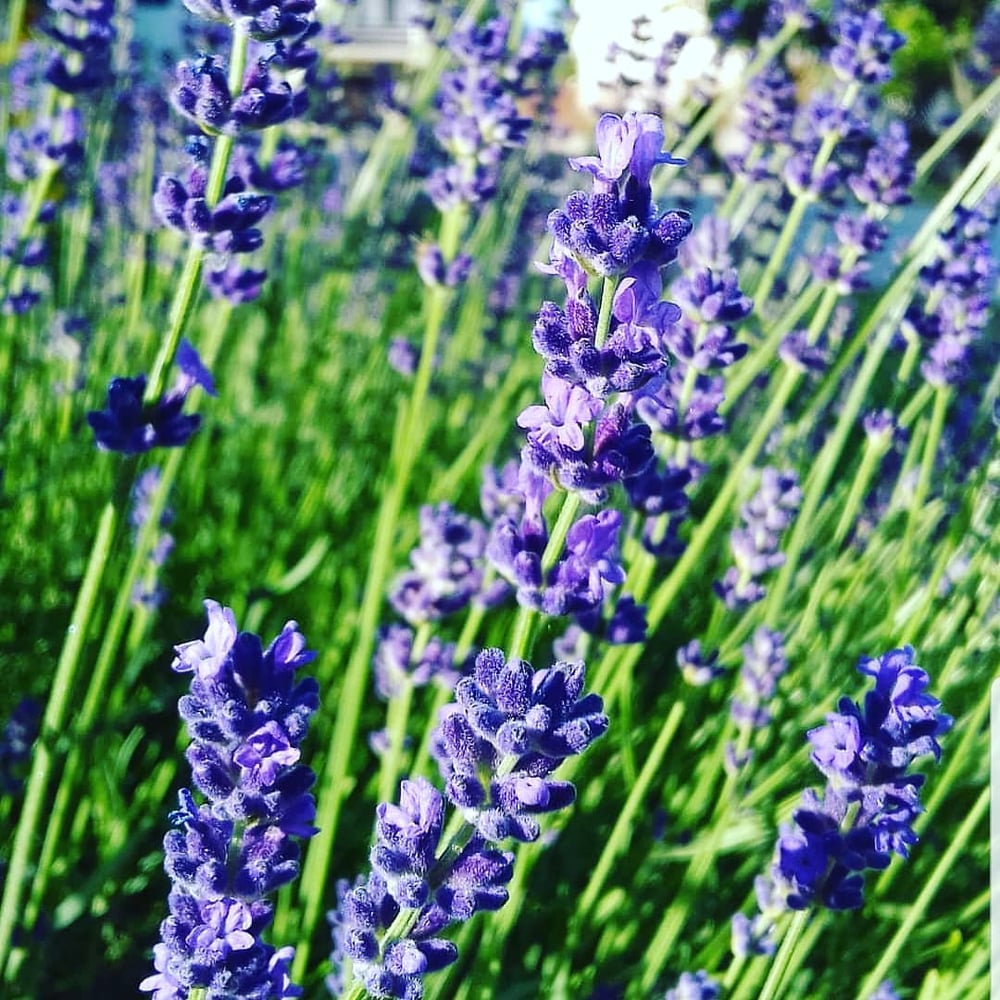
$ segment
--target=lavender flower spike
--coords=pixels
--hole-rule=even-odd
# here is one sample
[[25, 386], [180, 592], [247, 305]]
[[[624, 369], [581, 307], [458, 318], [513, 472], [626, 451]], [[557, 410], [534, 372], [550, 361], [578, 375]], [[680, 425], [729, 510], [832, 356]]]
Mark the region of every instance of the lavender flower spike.
[[200, 426], [201, 416], [181, 412], [188, 394], [196, 384], [212, 395], [216, 395], [213, 380], [194, 349], [187, 341], [182, 341], [177, 357], [180, 373], [173, 388], [157, 401], [148, 404], [143, 401], [146, 385], [146, 375], [116, 378], [109, 383], [107, 407], [103, 410], [89, 412], [87, 417], [99, 448], [129, 454], [138, 454], [156, 447], [175, 447], [184, 445]]
[[[423, 976], [453, 963], [459, 954], [455, 945], [437, 935], [449, 925], [466, 921], [479, 911], [497, 910], [508, 900], [506, 885], [512, 878], [514, 855], [490, 845], [509, 836], [527, 842], [540, 836], [533, 815], [569, 806], [576, 793], [571, 783], [552, 781], [548, 776], [567, 757], [582, 752], [608, 728], [598, 695], [581, 696], [585, 665], [559, 662], [547, 670], [536, 671], [519, 659], [508, 663], [500, 649], [486, 649], [477, 657], [474, 675], [459, 682], [454, 703], [443, 711], [441, 724], [433, 737], [434, 752], [447, 783], [446, 797], [423, 777], [402, 782], [399, 804], [381, 803], [376, 810], [376, 842], [370, 854], [371, 873], [350, 887], [338, 887], [339, 908], [330, 915], [334, 941], [333, 974], [327, 981], [332, 994], [342, 995], [346, 965], [371, 996], [419, 1000], [423, 995]], [[460, 808], [468, 825], [447, 844], [442, 844], [447, 799]]]
[[486, 840], [498, 841], [508, 837], [523, 841], [534, 841], [540, 832], [535, 815], [564, 808], [576, 798], [572, 784], [547, 779], [564, 758], [581, 753], [607, 730], [609, 722], [598, 694], [581, 695], [584, 681], [584, 664], [560, 662], [548, 669], [535, 672], [524, 660], [507, 661], [499, 649], [486, 649], [478, 655], [473, 675], [458, 682], [454, 704], [444, 709], [433, 742], [435, 755], [447, 784], [447, 796]]
[[261, 940], [274, 912], [268, 896], [299, 874], [299, 849], [295, 839], [314, 835], [315, 802], [308, 792], [314, 780], [313, 772], [298, 761], [311, 714], [319, 707], [318, 686], [313, 678], [295, 682], [294, 672], [314, 658], [295, 622], [289, 622], [265, 651], [258, 636], [238, 631], [232, 610], [206, 600], [209, 624], [204, 637], [175, 647], [174, 671], [192, 674], [190, 693], [180, 699], [179, 708], [192, 740], [186, 755], [192, 767], [194, 783], [210, 802], [198, 806], [190, 790], [179, 791], [180, 808], [170, 815], [173, 828], [164, 838], [165, 868], [173, 883], [169, 898], [170, 915], [161, 924], [161, 941], [154, 949], [155, 973], [140, 982], [140, 991], [153, 993], [155, 1000], [181, 1000], [197, 989], [213, 1000], [271, 1000], [302, 995], [288, 978], [293, 949], [277, 949]]
[[913, 760], [926, 754], [941, 755], [937, 738], [950, 729], [953, 720], [940, 711], [940, 702], [926, 692], [930, 678], [914, 661], [914, 649], [905, 646], [875, 658], [860, 658], [858, 670], [875, 681], [862, 706], [842, 697], [836, 713], [828, 714], [826, 724], [808, 732], [812, 761], [828, 779], [822, 795], [807, 789], [791, 823], [781, 830], [769, 876], [757, 878], [756, 889], [761, 914], [754, 923], [753, 936], [761, 936], [777, 914], [787, 909], [801, 910], [817, 903], [832, 909], [857, 909], [863, 902], [863, 872], [885, 869], [893, 852], [904, 857], [917, 838], [911, 824], [921, 809], [918, 795], [925, 776], [909, 773]]

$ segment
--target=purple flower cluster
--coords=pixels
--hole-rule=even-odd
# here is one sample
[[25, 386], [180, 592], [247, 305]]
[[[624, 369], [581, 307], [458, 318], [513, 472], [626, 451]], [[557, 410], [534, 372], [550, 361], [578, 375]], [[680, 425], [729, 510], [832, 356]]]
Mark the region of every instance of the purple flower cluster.
[[862, 168], [845, 176], [845, 183], [863, 207], [864, 212], [841, 212], [834, 221], [833, 230], [838, 246], [825, 249], [810, 259], [814, 275], [819, 279], [834, 284], [841, 295], [848, 295], [867, 286], [863, 276], [869, 265], [865, 258], [881, 249], [889, 232], [881, 220], [889, 208], [910, 202], [909, 188], [913, 181], [915, 170], [911, 157], [906, 127], [900, 121], [893, 121], [877, 134], [875, 142], [868, 148]]
[[215, 206], [209, 206], [206, 199], [207, 171], [204, 163], [195, 163], [184, 181], [172, 174], [160, 175], [153, 200], [154, 209], [164, 224], [186, 235], [200, 248], [219, 254], [245, 254], [257, 249], [264, 243], [262, 233], [256, 226], [273, 207], [273, 197], [247, 190], [242, 177], [233, 175], [224, 187], [221, 200]]
[[548, 539], [544, 521], [503, 515], [493, 524], [487, 554], [495, 568], [515, 586], [518, 603], [551, 616], [575, 615], [582, 623], [594, 621], [593, 613], [599, 611], [612, 587], [625, 581], [625, 573], [619, 557], [618, 536], [622, 521], [621, 514], [615, 510], [602, 510], [595, 515], [583, 514], [567, 531], [564, 551], [548, 573], [543, 571], [542, 558]]
[[144, 979], [139, 989], [153, 993], [156, 1000], [182, 1000], [194, 989], [206, 989], [209, 996], [269, 999], [302, 995], [287, 977], [293, 949], [276, 949], [260, 940], [274, 912], [268, 895], [298, 876], [300, 851], [295, 839], [314, 835], [313, 771], [299, 763], [301, 743], [319, 703], [318, 687], [313, 677], [296, 682], [294, 672], [316, 657], [291, 621], [265, 651], [258, 636], [237, 630], [232, 610], [206, 600], [209, 623], [204, 638], [177, 646], [173, 670], [192, 674], [190, 693], [180, 699], [179, 708], [192, 740], [186, 754], [195, 784], [210, 802], [199, 806], [186, 788], [180, 792], [180, 808], [170, 816], [174, 827], [164, 838], [165, 868], [173, 883], [169, 898], [170, 915], [161, 925], [161, 941], [154, 949], [155, 974]]
[[97, 89], [108, 83], [111, 70], [111, 48], [115, 35], [112, 23], [115, 10], [114, 0], [47, 0], [47, 17], [43, 24], [43, 30], [64, 49], [65, 53], [57, 51], [52, 54], [45, 72], [46, 80], [64, 93], [76, 94]]
[[24, 769], [30, 759], [32, 747], [38, 735], [42, 707], [32, 697], [24, 697], [16, 704], [0, 735], [0, 794], [11, 796], [19, 794], [22, 786]]
[[603, 114], [596, 128], [598, 155], [573, 158], [570, 163], [574, 170], [591, 174], [593, 181], [592, 192], [575, 191], [567, 198], [564, 208], [555, 210], [549, 217], [549, 226], [558, 246], [571, 255], [588, 273], [606, 276], [624, 276], [632, 266], [642, 261], [661, 267], [675, 259], [679, 245], [691, 231], [688, 213], [674, 210], [659, 214], [651, 200], [650, 178], [654, 165], [664, 163], [683, 165], [683, 161], [661, 152], [664, 139], [662, 120], [656, 115], [629, 113], [623, 116]]
[[[663, 329], [662, 344], [677, 359], [660, 379], [653, 380], [636, 394], [635, 412], [656, 435], [666, 435], [671, 442], [690, 442], [723, 433], [726, 424], [718, 410], [725, 397], [723, 377], [718, 373], [744, 357], [748, 347], [735, 339], [736, 326], [750, 314], [753, 305], [740, 289], [736, 271], [731, 266], [729, 227], [724, 221], [707, 216], [681, 251], [682, 274], [671, 284], [670, 295], [677, 300], [681, 315], [678, 321]], [[658, 556], [676, 555], [680, 546], [676, 534], [689, 506], [685, 490], [703, 474], [703, 468], [691, 458], [689, 447], [673, 448], [666, 460], [651, 463], [645, 470], [625, 483], [630, 504], [646, 517], [644, 544]]]
[[529, 663], [514, 659], [508, 663], [500, 649], [486, 649], [477, 656], [474, 673], [458, 682], [454, 704], [445, 708], [433, 740], [433, 751], [447, 785], [447, 797], [487, 841], [499, 841], [509, 837], [528, 842], [538, 838], [539, 827], [535, 816], [567, 807], [575, 799], [573, 784], [548, 779], [564, 758], [581, 753], [609, 727], [599, 695], [583, 695], [584, 663], [559, 662], [547, 670], [533, 671]]
[[904, 321], [904, 331], [918, 336], [930, 346], [926, 357], [920, 369], [928, 383], [935, 387], [954, 386], [964, 381], [971, 369], [974, 349], [984, 337], [988, 321], [997, 272], [997, 264], [989, 238], [996, 221], [1000, 189], [994, 188], [976, 207], [958, 207], [950, 224], [940, 235], [938, 252], [934, 260], [921, 270], [918, 294], [908, 309]]
[[[760, 625], [755, 631], [750, 642], [743, 646], [743, 665], [740, 670], [737, 689], [731, 698], [730, 717], [748, 746], [750, 731], [768, 726], [771, 721], [770, 702], [776, 693], [778, 682], [788, 669], [783, 635]], [[750, 749], [740, 749], [736, 743], [729, 743], [725, 749], [726, 768], [731, 772], [738, 772], [750, 762], [752, 755]]]
[[717, 1000], [721, 992], [719, 984], [709, 976], [707, 972], [702, 969], [695, 973], [686, 972], [682, 973], [675, 987], [666, 991], [662, 1000]]
[[466, 607], [481, 590], [483, 582], [484, 554], [487, 538], [485, 526], [476, 519], [459, 513], [445, 502], [436, 506], [424, 505], [420, 512], [420, 543], [410, 554], [412, 569], [398, 576], [390, 588], [390, 601], [398, 614], [415, 626], [453, 614]]
[[404, 626], [395, 624], [380, 628], [373, 663], [376, 691], [381, 698], [388, 700], [399, 695], [405, 684], [421, 687], [435, 681], [449, 688], [453, 688], [461, 674], [455, 663], [455, 645], [433, 637], [421, 648], [415, 648], [414, 631]]
[[191, 389], [197, 384], [211, 395], [216, 395], [212, 378], [189, 342], [183, 341], [176, 357], [180, 373], [173, 388], [156, 402], [144, 402], [146, 375], [114, 378], [109, 384], [107, 405], [104, 410], [88, 412], [87, 417], [99, 449], [137, 455], [156, 447], [176, 447], [185, 444], [200, 426], [200, 415], [183, 413], [183, 406]]
[[[197, 16], [236, 28], [250, 37], [248, 62], [238, 93], [231, 93], [227, 60], [220, 55], [206, 54], [178, 63], [171, 102], [179, 113], [196, 123], [204, 134], [252, 138], [255, 133], [303, 114], [308, 94], [301, 82], [302, 70], [308, 82], [318, 56], [308, 43], [321, 30], [314, 18], [315, 0], [185, 0], [185, 6]], [[273, 193], [298, 185], [305, 177], [301, 152], [285, 143], [263, 167], [248, 147], [236, 151], [218, 203], [207, 203], [216, 194], [207, 192], [209, 148], [204, 141], [194, 140], [188, 148], [196, 163], [185, 179], [170, 173], [159, 177], [153, 207], [164, 224], [187, 235], [195, 245], [218, 254], [244, 254], [260, 247], [264, 239], [257, 225], [273, 207]], [[267, 272], [224, 259], [209, 271], [206, 282], [212, 294], [238, 304], [258, 298]]]
[[[871, 141], [871, 113], [863, 108], [859, 111], [855, 109], [859, 96], [863, 105], [871, 102], [873, 89], [887, 82], [892, 77], [891, 56], [904, 42], [903, 36], [887, 27], [883, 16], [877, 9], [858, 12], [845, 8], [839, 13], [832, 26], [836, 43], [828, 56], [838, 84], [832, 93], [820, 93], [804, 106], [795, 123], [790, 155], [783, 166], [783, 178], [790, 192], [796, 196], [807, 194], [817, 201], [835, 201], [841, 194], [846, 177], [864, 157], [864, 151]], [[834, 157], [827, 161], [817, 157], [827, 139], [835, 139]], [[895, 149], [889, 155], [904, 161], [906, 150]]]
[[[499, 649], [486, 649], [477, 656], [474, 674], [458, 681], [454, 703], [444, 709], [432, 746], [446, 784], [445, 796], [423, 777], [402, 782], [399, 806], [382, 802], [376, 811], [376, 841], [370, 856], [372, 872], [349, 888], [341, 887], [339, 910], [331, 915], [334, 940], [334, 984], [340, 984], [343, 959], [351, 960], [353, 974], [371, 995], [418, 1000], [423, 994], [423, 977], [452, 963], [459, 955], [454, 944], [437, 936], [447, 926], [468, 920], [477, 912], [499, 909], [509, 898], [505, 886], [512, 878], [514, 855], [489, 845], [509, 837], [524, 841], [536, 840], [540, 832], [535, 816], [567, 807], [576, 797], [572, 784], [549, 777], [565, 758], [581, 753], [608, 729], [599, 696], [583, 694], [584, 664], [559, 663], [537, 672], [522, 660], [507, 661]], [[442, 844], [447, 800], [462, 812], [468, 826], [447, 844]]]
[[[174, 538], [165, 530], [158, 530], [149, 552], [143, 577], [137, 582], [133, 592], [133, 604], [152, 609], [159, 607], [165, 598], [165, 592], [158, 582], [159, 572], [174, 546]], [[138, 478], [132, 492], [132, 508], [130, 514], [130, 521], [137, 537], [151, 516], [151, 503], [160, 486], [161, 474], [159, 467], [151, 466]], [[159, 518], [157, 529], [165, 529], [173, 519], [173, 512], [165, 508]]]
[[791, 471], [780, 472], [769, 466], [762, 471], [759, 491], [740, 509], [744, 526], [731, 532], [731, 546], [735, 563], [713, 587], [729, 610], [741, 610], [762, 599], [767, 591], [759, 581], [763, 574], [784, 564], [784, 556], [778, 548], [781, 535], [794, 519], [801, 501], [801, 493], [795, 473]]
[[836, 909], [857, 909], [863, 902], [863, 872], [884, 870], [894, 852], [905, 858], [916, 837], [911, 825], [921, 810], [919, 796], [925, 775], [909, 773], [910, 765], [918, 757], [928, 754], [941, 757], [937, 738], [949, 729], [953, 720], [940, 711], [940, 702], [926, 691], [930, 678], [915, 662], [912, 647], [902, 647], [875, 658], [860, 658], [858, 670], [875, 681], [862, 706], [842, 697], [836, 713], [829, 714], [825, 724], [808, 732], [812, 761], [828, 780], [822, 795], [807, 789], [790, 825], [782, 827], [769, 876], [756, 879], [757, 897], [765, 922], [786, 909], [804, 909], [814, 904]]
[[798, 104], [793, 80], [782, 66], [772, 64], [751, 80], [739, 107], [740, 121], [739, 148], [727, 155], [727, 165], [734, 174], [755, 182], [764, 182], [777, 177], [791, 141], [795, 114]]
[[460, 204], [477, 205], [493, 197], [497, 187], [500, 163], [506, 149], [523, 145], [530, 121], [519, 114], [515, 101], [518, 91], [506, 70], [509, 57], [511, 22], [503, 16], [478, 24], [469, 18], [461, 18], [450, 34], [448, 47], [458, 66], [442, 74], [437, 97], [438, 122], [435, 127], [435, 135], [451, 162], [432, 171], [427, 183], [427, 190], [435, 205], [443, 212]]

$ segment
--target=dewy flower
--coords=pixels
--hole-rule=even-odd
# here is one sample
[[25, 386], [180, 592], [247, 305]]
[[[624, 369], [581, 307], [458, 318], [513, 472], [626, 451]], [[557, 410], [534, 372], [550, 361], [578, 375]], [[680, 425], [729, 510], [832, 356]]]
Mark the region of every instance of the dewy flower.
[[757, 878], [756, 887], [760, 913], [758, 933], [781, 911], [819, 905], [832, 909], [858, 909], [863, 903], [863, 872], [884, 870], [894, 852], [905, 858], [917, 838], [911, 824], [921, 810], [919, 794], [925, 775], [909, 773], [911, 764], [918, 757], [928, 754], [940, 757], [938, 738], [952, 726], [952, 719], [940, 711], [940, 702], [926, 692], [930, 678], [915, 662], [912, 647], [899, 648], [875, 658], [861, 657], [857, 669], [875, 682], [861, 706], [843, 697], [836, 713], [829, 714], [825, 724], [808, 732], [812, 761], [828, 779], [822, 795], [807, 789], [790, 825], [782, 826], [769, 876]]
[[143, 453], [154, 447], [176, 447], [185, 444], [200, 425], [201, 416], [181, 412], [188, 394], [196, 384], [212, 395], [216, 394], [212, 379], [189, 342], [183, 341], [177, 356], [177, 363], [181, 370], [173, 388], [159, 400], [149, 404], [143, 401], [146, 385], [146, 376], [114, 378], [109, 384], [107, 407], [100, 411], [90, 411], [87, 416], [99, 448], [129, 454]]
[[155, 1000], [178, 1000], [196, 989], [206, 990], [206, 997], [271, 1000], [302, 995], [288, 977], [292, 948], [277, 949], [261, 940], [274, 912], [269, 895], [298, 876], [299, 850], [296, 839], [314, 835], [315, 802], [309, 792], [315, 776], [300, 761], [300, 745], [319, 703], [318, 686], [312, 677], [296, 682], [295, 672], [314, 658], [295, 622], [289, 622], [265, 651], [258, 636], [237, 630], [232, 610], [206, 600], [209, 623], [204, 638], [176, 646], [173, 670], [192, 675], [190, 692], [178, 704], [192, 740], [186, 755], [192, 767], [194, 783], [210, 802], [198, 806], [190, 790], [180, 790], [180, 808], [170, 816], [174, 828], [164, 837], [165, 868], [173, 884], [169, 898], [170, 916], [161, 924], [161, 941], [154, 949], [155, 974], [141, 981], [140, 990], [154, 994]]

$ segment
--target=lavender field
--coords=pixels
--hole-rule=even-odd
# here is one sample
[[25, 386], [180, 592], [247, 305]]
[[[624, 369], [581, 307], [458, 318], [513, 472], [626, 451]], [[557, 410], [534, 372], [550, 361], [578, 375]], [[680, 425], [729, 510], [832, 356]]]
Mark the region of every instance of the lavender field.
[[784, 1], [623, 5], [613, 38], [591, 7], [495, 0], [412, 3], [388, 65], [364, 62], [365, 6], [331, 0], [175, 0], [154, 12], [128, 0], [5, 0], [0, 45], [0, 998], [286, 998], [975, 1000], [989, 997], [989, 701], [1000, 666], [997, 548], [1000, 141], [1000, 5]]

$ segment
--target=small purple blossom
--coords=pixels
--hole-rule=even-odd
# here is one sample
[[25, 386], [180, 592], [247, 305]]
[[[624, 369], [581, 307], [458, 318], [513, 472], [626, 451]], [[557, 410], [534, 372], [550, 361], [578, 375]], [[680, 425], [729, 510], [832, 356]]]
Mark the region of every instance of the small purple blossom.
[[186, 754], [195, 784], [210, 801], [199, 806], [187, 788], [179, 793], [179, 809], [170, 815], [173, 827], [164, 838], [165, 869], [172, 882], [168, 916], [161, 926], [161, 942], [154, 949], [155, 974], [145, 978], [138, 988], [159, 998], [178, 998], [193, 989], [205, 989], [207, 994], [268, 1000], [302, 995], [287, 975], [293, 951], [265, 944], [261, 936], [274, 913], [268, 895], [297, 877], [299, 849], [294, 839], [314, 835], [315, 802], [308, 793], [315, 776], [300, 761], [300, 746], [318, 704], [318, 686], [312, 677], [295, 683], [294, 672], [315, 657], [291, 621], [264, 651], [258, 636], [238, 631], [232, 611], [213, 601], [205, 601], [209, 622], [204, 638], [177, 646], [173, 670], [191, 674], [191, 692], [180, 699], [179, 708], [192, 740]]
[[176, 447], [184, 445], [199, 427], [201, 420], [200, 415], [183, 413], [183, 406], [191, 389], [197, 384], [214, 396], [215, 392], [211, 378], [191, 345], [184, 342], [185, 346], [178, 352], [178, 364], [181, 370], [173, 388], [156, 402], [144, 402], [146, 379], [143, 374], [133, 378], [115, 378], [109, 383], [107, 408], [101, 411], [90, 411], [87, 417], [99, 448], [129, 454], [141, 453], [156, 447]]
[[808, 732], [812, 760], [828, 780], [822, 795], [807, 789], [791, 823], [782, 827], [769, 876], [757, 878], [756, 889], [764, 926], [783, 910], [822, 905], [832, 909], [857, 909], [863, 904], [864, 871], [885, 869], [893, 852], [905, 858], [917, 838], [911, 824], [921, 810], [919, 796], [925, 775], [909, 773], [911, 764], [918, 757], [930, 754], [940, 758], [938, 738], [952, 726], [951, 718], [941, 713], [939, 701], [926, 692], [930, 678], [914, 661], [913, 649], [905, 646], [875, 658], [861, 657], [857, 669], [875, 682], [860, 705], [842, 697], [836, 713], [829, 714], [825, 724]]

